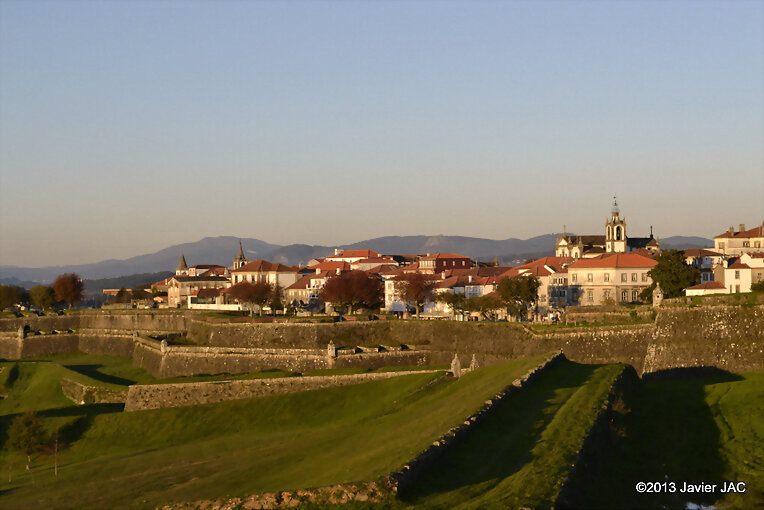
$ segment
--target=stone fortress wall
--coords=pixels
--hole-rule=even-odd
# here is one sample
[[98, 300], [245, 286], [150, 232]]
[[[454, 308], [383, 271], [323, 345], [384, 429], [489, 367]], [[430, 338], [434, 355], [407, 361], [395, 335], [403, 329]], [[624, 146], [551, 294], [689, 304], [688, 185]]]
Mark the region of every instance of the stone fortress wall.
[[[0, 318], [0, 358], [21, 359], [75, 351], [105, 355], [131, 356], [136, 364], [158, 377], [221, 373], [239, 373], [276, 368], [300, 372], [328, 368], [443, 365], [449, 363], [455, 352], [462, 359], [470, 359], [474, 353], [482, 365], [562, 351], [570, 360], [585, 363], [628, 363], [640, 373], [690, 366], [714, 366], [734, 373], [764, 368], [764, 306], [713, 305], [709, 306], [659, 308], [653, 324], [559, 328], [537, 331], [522, 324], [476, 322], [395, 320], [317, 324], [298, 324], [208, 323], [192, 312], [103, 311], [48, 317]], [[182, 345], [167, 344], [148, 336], [180, 331], [187, 332]], [[337, 346], [330, 355], [326, 349], [330, 342]], [[19, 331], [27, 325], [29, 331]]]

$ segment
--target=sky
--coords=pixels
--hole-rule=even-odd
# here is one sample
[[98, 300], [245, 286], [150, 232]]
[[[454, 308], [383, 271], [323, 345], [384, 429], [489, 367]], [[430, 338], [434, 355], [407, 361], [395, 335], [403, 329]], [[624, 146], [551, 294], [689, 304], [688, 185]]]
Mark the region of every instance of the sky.
[[652, 224], [657, 236], [692, 235], [712, 237], [741, 222], [752, 226], [764, 220], [764, 2], [756, 1], [463, 1], [339, 1], [23, 1], [0, 1], [0, 265], [36, 266], [95, 262], [153, 252], [171, 245], [225, 234], [274, 242], [340, 245], [386, 235], [459, 235], [497, 239], [526, 238], [554, 232], [601, 233], [616, 194], [631, 235], [647, 235]]

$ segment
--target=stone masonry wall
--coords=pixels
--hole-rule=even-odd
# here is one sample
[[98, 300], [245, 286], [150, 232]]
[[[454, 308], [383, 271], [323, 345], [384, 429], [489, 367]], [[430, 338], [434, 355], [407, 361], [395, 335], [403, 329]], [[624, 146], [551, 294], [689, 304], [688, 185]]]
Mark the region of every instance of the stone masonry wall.
[[100, 387], [85, 385], [67, 378], [62, 378], [61, 383], [62, 391], [67, 398], [76, 404], [82, 405], [87, 404], [114, 403], [125, 403], [127, 396], [127, 392], [122, 392]]
[[139, 385], [130, 386], [124, 411], [131, 411], [202, 404], [311, 390], [348, 385], [406, 375], [425, 373], [433, 373], [426, 371], [407, 371], [325, 376], [274, 378], [171, 384]]
[[[484, 365], [561, 350], [573, 361], [587, 363], [625, 362], [632, 365], [639, 373], [685, 366], [712, 365], [732, 372], [759, 369], [764, 366], [764, 305], [723, 306], [660, 307], [655, 324], [566, 328], [538, 331], [518, 323], [470, 323], [451, 321], [378, 321], [329, 324], [219, 324], [203, 322], [183, 313], [102, 312], [81, 315], [82, 322], [101, 329], [87, 328], [76, 330], [74, 335], [27, 335], [20, 346], [8, 324], [18, 327], [28, 320], [45, 319], [48, 329], [62, 329], [71, 323], [71, 316], [13, 319], [0, 319], [0, 357], [12, 359], [78, 350], [100, 354], [133, 355], [135, 363], [157, 376], [188, 375], [202, 373], [240, 372], [276, 368], [302, 372], [318, 368], [399, 365], [447, 364], [455, 352], [467, 359], [476, 354]], [[129, 337], [135, 329], [109, 328], [105, 326], [142, 326], [141, 333], [165, 332], [184, 324], [189, 325], [188, 342], [200, 345], [182, 346], [170, 345], [165, 355], [158, 351], [159, 342], [132, 346]], [[365, 353], [331, 359], [320, 354], [331, 340], [337, 346], [408, 345], [415, 349], [380, 353]]]

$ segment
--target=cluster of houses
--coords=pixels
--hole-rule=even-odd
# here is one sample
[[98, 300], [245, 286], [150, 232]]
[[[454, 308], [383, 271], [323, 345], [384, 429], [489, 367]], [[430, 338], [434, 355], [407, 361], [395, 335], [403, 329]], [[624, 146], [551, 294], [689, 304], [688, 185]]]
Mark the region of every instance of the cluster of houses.
[[[450, 292], [468, 297], [485, 296], [496, 292], [502, 278], [520, 276], [535, 277], [540, 284], [535, 311], [537, 317], [546, 317], [569, 305], [620, 304], [638, 302], [642, 291], [653, 283], [648, 272], [657, 264], [655, 258], [660, 252], [660, 242], [652, 236], [633, 239], [627, 236], [625, 220], [615, 202], [604, 235], [569, 235], [565, 233], [555, 241], [555, 255], [530, 261], [516, 267], [506, 267], [474, 261], [467, 256], [451, 253], [417, 254], [382, 254], [372, 250], [336, 250], [333, 256], [311, 260], [306, 267], [297, 267], [261, 260], [248, 261], [241, 247], [231, 266], [209, 265], [188, 266], [182, 254], [175, 275], [152, 285], [152, 290], [167, 291], [166, 307], [212, 310], [244, 310], [246, 306], [231, 295], [230, 288], [242, 282], [265, 282], [282, 291], [282, 302], [300, 310], [317, 312], [331, 309], [331, 303], [322, 303], [321, 292], [328, 279], [349, 271], [363, 271], [380, 280], [384, 291], [383, 311], [404, 313], [410, 310], [410, 305], [401, 299], [399, 282], [411, 274], [418, 273], [433, 281], [435, 294]], [[764, 279], [764, 224], [748, 230], [741, 224], [738, 232], [732, 229], [716, 237], [714, 249], [689, 249], [685, 251], [686, 262], [699, 268], [702, 275], [701, 284], [686, 289], [686, 295], [749, 292], [752, 284]], [[451, 316], [454, 312], [444, 300], [431, 299], [422, 312], [425, 317]]]

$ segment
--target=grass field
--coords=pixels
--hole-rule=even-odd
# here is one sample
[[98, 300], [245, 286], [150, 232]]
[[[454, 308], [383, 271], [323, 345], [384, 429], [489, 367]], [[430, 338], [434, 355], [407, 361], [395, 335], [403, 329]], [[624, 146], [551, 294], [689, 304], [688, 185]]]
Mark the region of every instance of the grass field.
[[[649, 508], [686, 509], [688, 503], [714, 505], [718, 508], [764, 508], [764, 373], [729, 374], [720, 371], [713, 375], [694, 376], [690, 370], [684, 377], [643, 381], [627, 395], [625, 412], [613, 419], [615, 427], [604, 434], [591, 453], [586, 475], [576, 480], [573, 501], [578, 508]], [[688, 493], [636, 494], [635, 485], [638, 481], [675, 482], [679, 491], [684, 482], [696, 484], [701, 482], [744, 481], [748, 487], [744, 494], [718, 494]]]
[[[13, 417], [26, 410], [36, 409], [48, 431], [58, 430], [64, 447], [59, 456], [59, 476], [53, 476], [51, 455], [37, 456], [32, 472], [26, 472], [21, 454], [0, 449], [0, 508], [95, 508], [154, 507], [167, 502], [211, 499], [376, 479], [403, 464], [542, 359], [538, 358], [485, 367], [458, 380], [435, 382], [441, 373], [422, 374], [329, 389], [198, 406], [123, 413], [121, 405], [75, 406], [60, 393], [61, 376], [108, 387], [159, 382], [126, 359], [77, 354], [57, 356], [46, 361], [4, 363], [0, 378], [0, 444], [5, 444], [6, 430]], [[726, 508], [764, 507], [764, 374], [699, 373], [679, 370], [670, 378], [635, 381], [585, 450], [583, 466], [570, 481], [566, 502], [575, 508], [686, 508], [688, 502]], [[465, 438], [428, 469], [393, 508], [545, 508], [553, 503], [621, 365], [584, 365], [566, 361], [551, 367], [530, 385], [504, 401]], [[746, 494], [636, 494], [636, 481], [709, 482], [746, 481]], [[293, 375], [288, 372], [267, 372], [243, 376]], [[317, 371], [316, 375], [345, 373], [341, 371]]]
[[28, 403], [3, 410], [5, 427], [12, 413], [31, 406], [47, 409], [41, 412], [48, 428], [70, 419], [66, 433], [72, 444], [59, 455], [59, 477], [53, 477], [50, 457], [39, 458], [32, 473], [25, 473], [21, 456], [3, 450], [0, 465], [7, 468], [10, 461], [12, 482], [0, 485], [0, 506], [13, 508], [56, 507], [101, 508], [137, 505], [151, 507], [171, 500], [181, 501], [373, 479], [394, 469], [481, 406], [484, 401], [541, 361], [541, 357], [484, 368], [457, 380], [431, 385], [440, 373], [407, 376], [351, 386], [208, 405], [126, 413], [119, 412], [119, 406], [72, 406], [60, 394], [54, 374], [55, 364], [25, 364], [9, 392], [19, 391], [12, 399]]
[[499, 405], [496, 411], [467, 438], [453, 449], [432, 469], [427, 472], [404, 499], [411, 505], [441, 508], [545, 508], [552, 505], [584, 439], [613, 384], [615, 378], [624, 368], [619, 365], [594, 366], [567, 362], [553, 367], [526, 389]]

